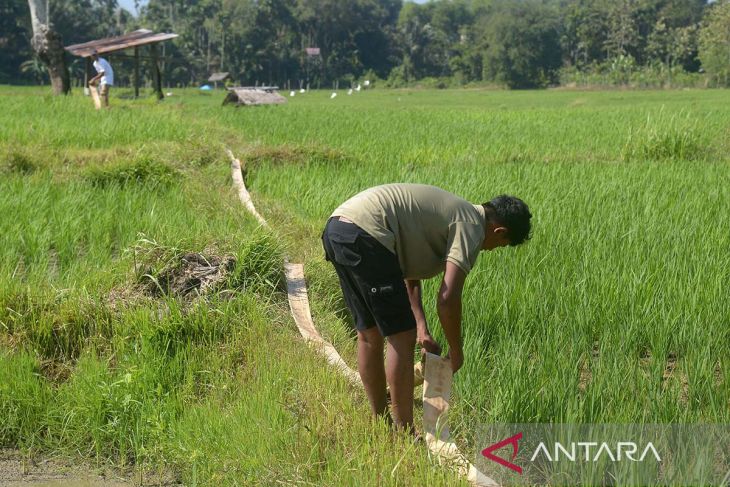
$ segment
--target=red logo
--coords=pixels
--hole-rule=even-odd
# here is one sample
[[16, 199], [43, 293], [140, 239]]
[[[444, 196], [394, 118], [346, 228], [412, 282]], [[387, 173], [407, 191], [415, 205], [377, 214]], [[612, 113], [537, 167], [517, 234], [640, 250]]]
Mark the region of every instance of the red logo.
[[518, 442], [524, 436], [521, 432], [513, 436], [505, 439], [482, 450], [482, 455], [490, 460], [491, 460], [520, 474], [522, 474], [522, 469], [521, 467], [491, 453], [509, 444], [512, 444], [513, 450], [511, 460], [514, 460], [518, 453], [519, 447]]

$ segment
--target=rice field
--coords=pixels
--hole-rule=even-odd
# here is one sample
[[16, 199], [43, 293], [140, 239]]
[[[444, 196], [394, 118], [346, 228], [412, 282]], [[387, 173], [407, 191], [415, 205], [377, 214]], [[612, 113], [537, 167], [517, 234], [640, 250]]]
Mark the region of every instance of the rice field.
[[[323, 259], [318, 237], [329, 213], [342, 201], [368, 186], [395, 181], [435, 184], [478, 203], [504, 192], [523, 197], [533, 212], [534, 236], [524, 247], [484, 253], [466, 283], [463, 327], [465, 364], [456, 377], [451, 430], [466, 453], [478, 452], [472, 435], [483, 423], [730, 423], [730, 305], [725, 297], [730, 286], [730, 94], [721, 90], [627, 92], [555, 91], [530, 92], [374, 90], [330, 100], [328, 91], [299, 94], [281, 106], [236, 109], [220, 106], [223, 96], [177, 91], [162, 104], [112, 98], [112, 111], [97, 113], [81, 95], [55, 100], [39, 89], [0, 88], [0, 446], [114, 466], [151, 478], [165, 474], [188, 484], [312, 483], [318, 485], [455, 485], [459, 481], [420, 449], [369, 420], [364, 394], [351, 388], [300, 342], [287, 313], [279, 269], [284, 256], [305, 260], [315, 322], [352, 365], [355, 361], [353, 336], [333, 271]], [[246, 161], [246, 181], [257, 205], [274, 229], [265, 232], [244, 212], [231, 189], [224, 146]], [[432, 333], [445, 345], [435, 314], [435, 279], [425, 286], [424, 301]], [[198, 279], [198, 255], [217, 277], [209, 281]]]

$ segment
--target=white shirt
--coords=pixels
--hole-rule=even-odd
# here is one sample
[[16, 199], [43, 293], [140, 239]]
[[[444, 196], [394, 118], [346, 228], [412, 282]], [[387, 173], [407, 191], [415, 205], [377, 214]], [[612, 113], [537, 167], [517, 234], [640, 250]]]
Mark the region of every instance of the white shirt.
[[101, 85], [106, 84], [113, 87], [114, 81], [114, 75], [113, 70], [110, 64], [103, 58], [99, 57], [98, 60], [93, 62], [93, 65], [97, 72], [97, 73], [104, 72], [104, 75], [101, 77], [100, 82]]

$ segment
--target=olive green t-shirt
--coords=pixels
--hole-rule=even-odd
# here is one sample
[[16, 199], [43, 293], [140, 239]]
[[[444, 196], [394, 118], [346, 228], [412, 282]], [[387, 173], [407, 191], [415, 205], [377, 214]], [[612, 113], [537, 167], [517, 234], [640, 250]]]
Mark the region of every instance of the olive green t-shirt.
[[444, 272], [446, 260], [452, 262], [468, 274], [477, 260], [485, 235], [485, 213], [482, 205], [474, 205], [451, 193], [433, 186], [417, 184], [388, 184], [367, 189], [348, 200], [335, 210], [331, 215], [345, 217], [360, 227], [397, 255], [404, 277], [408, 279], [426, 279]]

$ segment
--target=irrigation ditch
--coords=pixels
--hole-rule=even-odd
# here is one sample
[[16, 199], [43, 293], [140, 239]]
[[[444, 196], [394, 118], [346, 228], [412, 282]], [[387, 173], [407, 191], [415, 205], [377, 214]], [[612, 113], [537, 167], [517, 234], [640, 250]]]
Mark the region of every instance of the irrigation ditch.
[[[425, 444], [441, 465], [454, 469], [474, 486], [483, 487], [499, 486], [498, 482], [478, 470], [460, 451], [457, 445], [451, 440], [447, 420], [452, 384], [452, 374], [449, 361], [442, 357], [425, 352], [422, 362], [415, 365], [416, 385], [423, 384], [423, 431], [425, 435]], [[317, 329], [312, 318], [304, 272], [304, 265], [300, 263], [292, 263], [285, 259], [284, 268], [290, 312], [303, 339], [353, 384], [358, 386], [362, 385], [358, 372], [349, 367], [332, 344], [323, 338]], [[225, 149], [231, 161], [231, 177], [240, 201], [262, 226], [271, 228], [267, 221], [256, 209], [251, 196], [244, 183], [241, 161], [235, 157], [231, 150]]]

